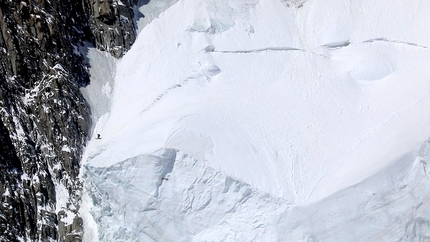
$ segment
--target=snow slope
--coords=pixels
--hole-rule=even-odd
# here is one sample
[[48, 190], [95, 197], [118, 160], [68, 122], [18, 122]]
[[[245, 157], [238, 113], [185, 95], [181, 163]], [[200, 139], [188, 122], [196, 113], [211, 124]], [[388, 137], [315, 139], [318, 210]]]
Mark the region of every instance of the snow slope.
[[[144, 24], [133, 48], [117, 63], [95, 50], [89, 52], [93, 82], [84, 93], [93, 109], [94, 131], [83, 158], [85, 182], [88, 196], [83, 208], [87, 240], [114, 241], [189, 241], [242, 241], [353, 240], [418, 240], [429, 237], [428, 183], [427, 173], [428, 145], [420, 146], [430, 135], [430, 49], [429, 18], [430, 4], [425, 1], [355, 1], [333, 0], [299, 2], [275, 0], [180, 0], [164, 12], [158, 11], [174, 2], [158, 5], [153, 1], [158, 17]], [[93, 139], [98, 132], [103, 136], [101, 140]]]

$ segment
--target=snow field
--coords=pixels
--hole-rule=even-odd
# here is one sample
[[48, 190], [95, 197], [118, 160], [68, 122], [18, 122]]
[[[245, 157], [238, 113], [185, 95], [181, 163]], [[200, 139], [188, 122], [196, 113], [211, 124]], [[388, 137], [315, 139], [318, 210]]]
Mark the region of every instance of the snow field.
[[[430, 4], [424, 1], [343, 1], [339, 0], [307, 1], [299, 8], [292, 8], [280, 1], [266, 0], [212, 1], [182, 0], [170, 7], [142, 29], [132, 49], [117, 63], [97, 52], [89, 53], [94, 78], [86, 94], [93, 109], [94, 135], [101, 132], [102, 140], [91, 140], [83, 157], [89, 200], [88, 210], [96, 220], [100, 241], [192, 240], [283, 241], [345, 239], [404, 239], [425, 237], [425, 222], [411, 230], [410, 223], [421, 223], [414, 213], [419, 210], [424, 222], [429, 210], [417, 208], [419, 202], [428, 203], [425, 175], [416, 155], [416, 150], [430, 135], [430, 72], [427, 67], [430, 63], [430, 36], [423, 29], [430, 27], [428, 15]], [[378, 183], [374, 196], [366, 191]], [[226, 180], [235, 184], [234, 193], [224, 192], [232, 189]], [[395, 222], [403, 213], [412, 216]], [[368, 226], [373, 220], [381, 226]], [[383, 220], [380, 214], [390, 214]]]

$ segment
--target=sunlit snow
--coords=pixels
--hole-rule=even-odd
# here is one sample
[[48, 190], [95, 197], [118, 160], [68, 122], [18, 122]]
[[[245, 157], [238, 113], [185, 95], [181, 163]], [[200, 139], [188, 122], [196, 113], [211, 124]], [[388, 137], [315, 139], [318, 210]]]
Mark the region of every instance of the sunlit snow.
[[[263, 241], [317, 241], [415, 240], [430, 239], [430, 214], [428, 168], [430, 154], [426, 141], [430, 136], [430, 27], [430, 2], [417, 0], [381, 1], [310, 0], [306, 1], [264, 0], [180, 0], [159, 4], [153, 0], [150, 6], [154, 13], [150, 20], [141, 23], [140, 35], [131, 49], [119, 62], [93, 48], [87, 53], [91, 66], [92, 83], [83, 92], [91, 106], [93, 115], [93, 131], [82, 161], [86, 193], [82, 210], [85, 226], [85, 239], [89, 241]], [[95, 139], [99, 133], [103, 139]]]

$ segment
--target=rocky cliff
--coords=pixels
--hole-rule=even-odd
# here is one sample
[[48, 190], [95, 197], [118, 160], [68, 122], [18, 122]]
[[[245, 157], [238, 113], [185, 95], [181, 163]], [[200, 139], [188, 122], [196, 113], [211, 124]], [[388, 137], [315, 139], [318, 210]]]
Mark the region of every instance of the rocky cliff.
[[18, 1], [6, 0], [0, 2], [0, 237], [0, 241], [80, 241], [82, 236], [82, 222], [78, 215], [80, 200], [81, 183], [78, 178], [81, 154], [86, 141], [90, 123], [90, 111], [79, 89], [90, 82], [85, 61], [85, 46], [92, 46], [108, 51], [115, 57], [120, 57], [128, 50], [135, 39], [135, 32], [133, 22], [133, 7], [138, 0], [117, 1], [111, 0], [26, 0]]
[[116, 1], [110, 0], [88, 0], [83, 2], [89, 21], [89, 27], [94, 38], [94, 42], [97, 48], [103, 50], [110, 52], [115, 57], [120, 57], [130, 48], [132, 43], [134, 43], [136, 36], [135, 29], [133, 23], [133, 7], [137, 4], [138, 0], [120, 0]]

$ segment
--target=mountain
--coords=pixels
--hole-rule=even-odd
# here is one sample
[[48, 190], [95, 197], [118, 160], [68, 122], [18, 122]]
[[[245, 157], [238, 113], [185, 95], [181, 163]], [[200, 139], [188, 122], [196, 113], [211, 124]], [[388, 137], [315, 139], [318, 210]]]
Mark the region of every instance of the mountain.
[[82, 90], [93, 112], [91, 138], [83, 154], [81, 175], [84, 182], [84, 195], [81, 211], [86, 241], [425, 241], [430, 239], [429, 181], [428, 177], [430, 122], [430, 50], [430, 35], [424, 31], [430, 27], [428, 19], [430, 4], [424, 1], [355, 1], [333, 0], [316, 1], [246, 0], [180, 0], [172, 5], [154, 1], [140, 8], [142, 12], [154, 11], [161, 14], [150, 21], [138, 22], [139, 34], [133, 47], [118, 61], [95, 49], [88, 51], [92, 83]]
[[90, 45], [109, 52], [116, 57], [120, 57], [127, 51], [135, 39], [135, 30], [133, 20], [134, 13], [133, 6], [137, 3], [126, 0], [121, 2], [85, 0], [81, 1], [59, 0], [52, 1], [36, 0], [0, 1], [0, 63], [0, 173], [1, 177], [0, 188], [1, 199], [0, 208], [0, 241], [80, 241], [82, 236], [82, 221], [77, 214], [80, 207], [82, 184], [78, 177], [83, 149], [87, 140], [91, 122], [90, 117], [91, 112], [79, 89], [90, 82], [85, 51]]
[[375, 1], [319, 0], [64, 0], [0, 1], [0, 241], [430, 241], [430, 140], [430, 35], [425, 31], [430, 28], [430, 3], [422, 0]]

